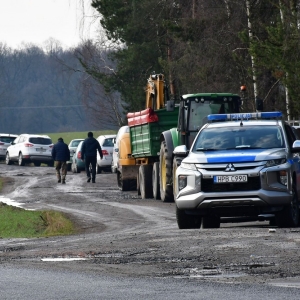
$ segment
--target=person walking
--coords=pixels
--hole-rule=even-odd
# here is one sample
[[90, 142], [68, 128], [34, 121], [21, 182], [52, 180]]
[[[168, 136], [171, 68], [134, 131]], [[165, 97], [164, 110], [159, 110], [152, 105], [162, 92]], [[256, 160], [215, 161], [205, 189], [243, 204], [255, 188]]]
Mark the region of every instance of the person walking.
[[58, 180], [58, 183], [62, 182], [62, 184], [65, 184], [67, 172], [67, 163], [70, 159], [70, 151], [67, 144], [64, 141], [62, 137], [60, 137], [59, 139], [58, 137], [58, 142], [53, 146], [51, 154], [55, 162], [56, 175]]
[[[88, 136], [84, 141], [82, 145], [81, 154], [81, 159], [85, 161], [85, 166], [87, 177], [87, 182], [90, 182], [92, 178], [92, 183], [95, 183], [96, 175], [97, 154], [97, 150], [102, 160], [103, 159], [103, 155], [101, 147], [98, 141], [93, 137], [93, 133], [92, 132], [88, 132]], [[92, 168], [91, 172], [90, 170], [90, 164]]]

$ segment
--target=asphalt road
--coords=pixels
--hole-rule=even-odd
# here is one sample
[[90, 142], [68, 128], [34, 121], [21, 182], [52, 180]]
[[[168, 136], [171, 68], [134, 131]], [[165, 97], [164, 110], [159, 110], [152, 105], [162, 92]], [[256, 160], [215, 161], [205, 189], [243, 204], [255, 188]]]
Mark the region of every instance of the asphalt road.
[[10, 165], [0, 164], [0, 176], [4, 178], [5, 183], [0, 200], [27, 209], [47, 209], [64, 211], [77, 224], [80, 234], [71, 236], [33, 239], [0, 239], [0, 277], [1, 299], [94, 299], [221, 299], [253, 299], [259, 297], [263, 299], [299, 299], [300, 287], [300, 228], [281, 229], [269, 226], [268, 222], [222, 223], [220, 229], [207, 229], [179, 230], [176, 223], [174, 203], [164, 203], [152, 199], [142, 200], [135, 191], [122, 192], [117, 189], [116, 175], [108, 173], [98, 174], [95, 184], [86, 182], [84, 172], [77, 174], [68, 173], [66, 185], [56, 183], [55, 168]]

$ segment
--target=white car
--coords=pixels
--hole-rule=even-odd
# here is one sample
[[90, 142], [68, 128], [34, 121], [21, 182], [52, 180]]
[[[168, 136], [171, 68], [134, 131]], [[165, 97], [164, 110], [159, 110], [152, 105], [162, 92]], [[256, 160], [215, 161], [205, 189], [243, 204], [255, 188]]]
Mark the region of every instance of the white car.
[[7, 149], [6, 154], [6, 164], [9, 165], [14, 162], [18, 162], [19, 166], [23, 166], [27, 163], [34, 163], [35, 166], [40, 166], [42, 162], [49, 165], [47, 166], [54, 166], [54, 161], [52, 157], [51, 153], [53, 146], [52, 140], [49, 136], [45, 135], [22, 134], [17, 137]]
[[68, 147], [70, 151], [70, 159], [67, 163], [68, 171], [72, 170], [71, 169], [71, 166], [73, 161], [72, 158], [76, 151], [77, 147], [81, 141], [84, 141], [84, 139], [75, 139], [71, 140], [68, 146]]
[[101, 159], [99, 153], [97, 153], [97, 173], [99, 174], [103, 170], [111, 172], [111, 166], [113, 154], [114, 140], [116, 137], [116, 135], [100, 135], [97, 139], [102, 149], [103, 157], [103, 159]]
[[6, 154], [7, 149], [11, 144], [18, 136], [19, 135], [12, 134], [0, 133], [0, 160], [5, 160]]
[[112, 160], [111, 169], [112, 173], [116, 173], [117, 171], [119, 159], [119, 148], [120, 140], [125, 133], [129, 133], [129, 127], [130, 126], [126, 125], [121, 127], [120, 128], [115, 139], [113, 151], [113, 156]]

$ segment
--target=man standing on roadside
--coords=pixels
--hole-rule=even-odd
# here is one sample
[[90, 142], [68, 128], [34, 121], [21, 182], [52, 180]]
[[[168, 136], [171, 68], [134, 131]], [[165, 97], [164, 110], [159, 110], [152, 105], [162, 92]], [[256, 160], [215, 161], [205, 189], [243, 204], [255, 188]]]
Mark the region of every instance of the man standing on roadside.
[[53, 146], [52, 151], [52, 156], [55, 162], [56, 176], [57, 174], [58, 183], [62, 182], [62, 184], [66, 184], [65, 183], [67, 172], [67, 163], [70, 159], [70, 151], [67, 144], [64, 143], [63, 138], [59, 137], [61, 138], [58, 138], [58, 142]]
[[[101, 147], [98, 141], [93, 137], [93, 133], [92, 132], [88, 132], [88, 138], [85, 139], [82, 145], [81, 154], [81, 159], [85, 161], [85, 166], [87, 177], [87, 182], [91, 182], [91, 175], [92, 177], [92, 183], [95, 183], [96, 174], [97, 154], [97, 150], [102, 160], [103, 156], [103, 155]], [[89, 167], [91, 163], [92, 169], [92, 175]]]

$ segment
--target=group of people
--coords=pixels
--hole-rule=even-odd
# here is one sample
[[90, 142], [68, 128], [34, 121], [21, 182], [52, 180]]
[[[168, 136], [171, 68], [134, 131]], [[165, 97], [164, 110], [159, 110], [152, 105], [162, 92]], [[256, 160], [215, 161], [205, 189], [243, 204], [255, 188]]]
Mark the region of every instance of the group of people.
[[[85, 162], [85, 166], [87, 178], [87, 182], [90, 182], [92, 179], [92, 183], [95, 183], [96, 175], [97, 153], [98, 152], [102, 160], [103, 156], [101, 147], [98, 141], [93, 136], [93, 132], [88, 132], [88, 137], [84, 141], [82, 145], [81, 154], [81, 159]], [[52, 157], [55, 162], [55, 166], [58, 183], [66, 184], [67, 167], [67, 163], [70, 159], [70, 151], [68, 145], [64, 141], [62, 137], [60, 137], [57, 142], [52, 149]], [[90, 164], [92, 168], [90, 169]]]

